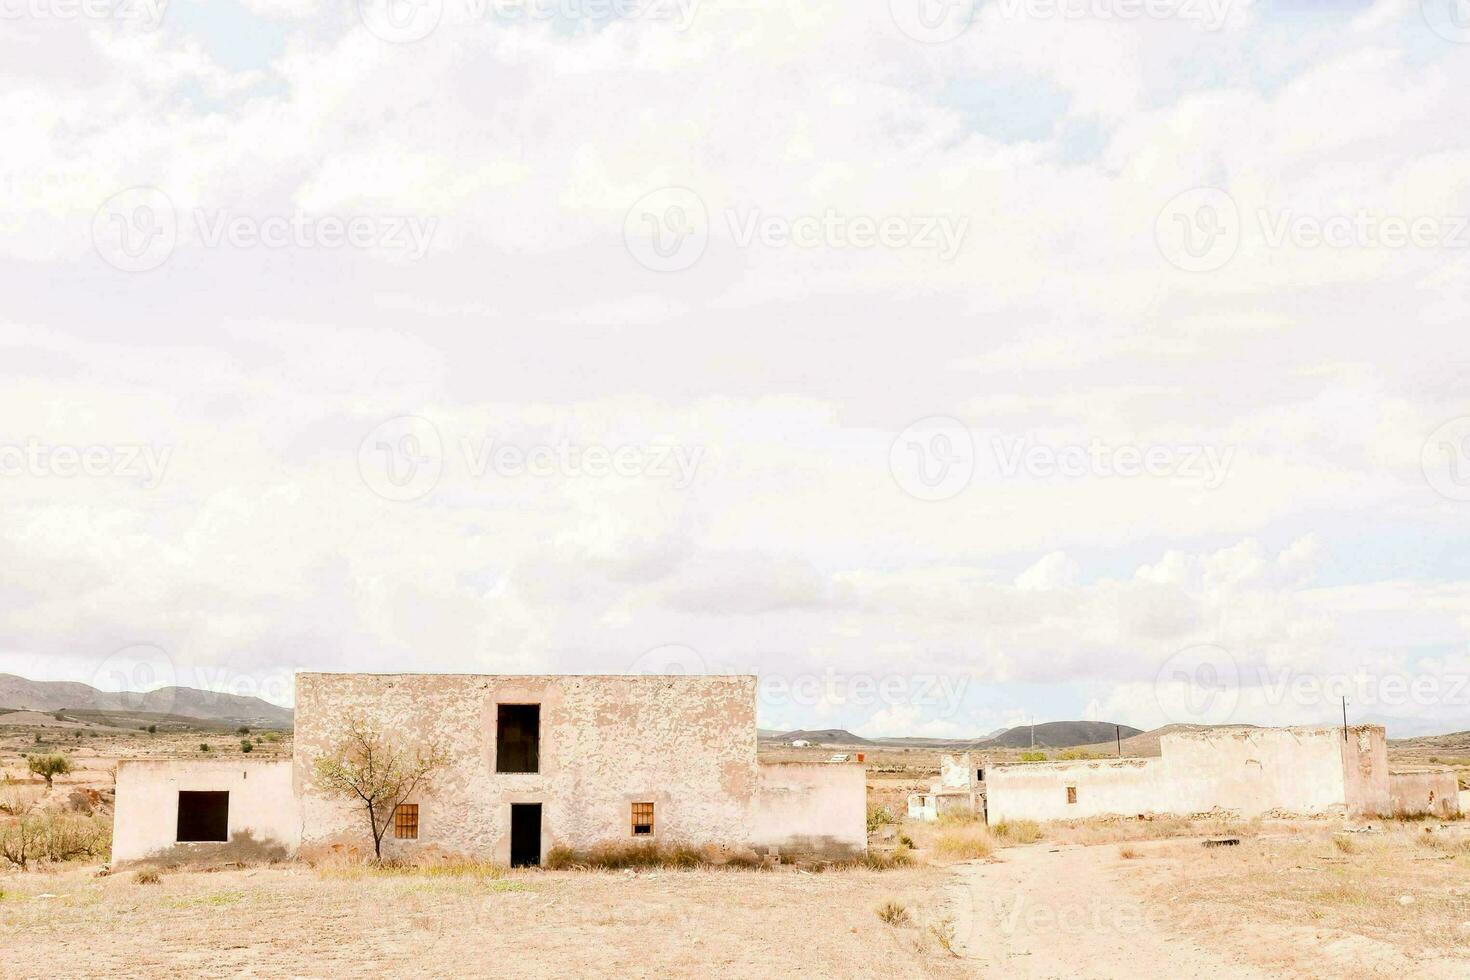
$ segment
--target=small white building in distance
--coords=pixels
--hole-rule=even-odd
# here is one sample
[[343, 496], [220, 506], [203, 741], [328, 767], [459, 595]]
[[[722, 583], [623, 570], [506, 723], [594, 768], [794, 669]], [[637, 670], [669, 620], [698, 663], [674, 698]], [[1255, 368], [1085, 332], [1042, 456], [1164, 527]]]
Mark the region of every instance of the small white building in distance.
[[805, 763], [759, 763], [757, 757], [755, 676], [541, 676], [308, 674], [298, 674], [293, 761], [169, 760], [124, 761], [117, 772], [114, 854], [115, 861], [338, 856], [371, 859], [374, 850], [366, 816], [354, 802], [329, 794], [317, 780], [315, 763], [339, 746], [352, 719], [408, 750], [435, 742], [448, 760], [397, 813], [384, 844], [384, 858], [464, 857], [515, 865], [540, 864], [553, 847], [577, 850], [625, 842], [688, 845], [725, 853], [748, 852], [842, 858], [866, 851], [866, 788], [864, 767]]
[[1221, 811], [1248, 818], [1273, 813], [1309, 815], [1338, 813], [1351, 817], [1433, 814], [1446, 818], [1460, 814], [1457, 777], [1452, 770], [1391, 773], [1388, 766], [1385, 731], [1381, 726], [1274, 728], [1228, 727], [1169, 733], [1162, 737], [1159, 758], [1115, 758], [986, 765], [967, 755], [944, 758], [940, 778], [927, 793], [909, 797], [909, 816], [930, 821], [951, 810], [981, 814], [991, 824], [1020, 819], [1047, 821], [1107, 816], [1188, 815]]

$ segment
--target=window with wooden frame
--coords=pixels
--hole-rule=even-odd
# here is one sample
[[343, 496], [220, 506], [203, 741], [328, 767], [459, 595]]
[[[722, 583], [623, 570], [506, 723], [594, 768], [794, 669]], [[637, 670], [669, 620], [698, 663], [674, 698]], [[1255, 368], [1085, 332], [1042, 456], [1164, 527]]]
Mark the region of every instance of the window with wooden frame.
[[633, 836], [649, 836], [653, 834], [654, 822], [654, 804], [650, 802], [635, 802], [631, 804], [632, 832]]
[[1077, 804], [1077, 786], [1067, 786], [1066, 788], [1067, 804]]
[[396, 839], [417, 839], [419, 835], [419, 806], [415, 804], [399, 804], [394, 811], [394, 835]]

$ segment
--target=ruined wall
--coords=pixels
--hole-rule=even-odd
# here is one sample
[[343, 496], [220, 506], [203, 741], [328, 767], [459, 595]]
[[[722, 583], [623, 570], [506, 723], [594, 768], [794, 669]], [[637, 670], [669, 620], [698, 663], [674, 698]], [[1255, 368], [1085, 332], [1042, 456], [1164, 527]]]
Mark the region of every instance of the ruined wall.
[[751, 843], [761, 850], [773, 848], [782, 854], [797, 853], [836, 858], [856, 856], [866, 851], [866, 775], [864, 767], [859, 765], [792, 763], [764, 763], [759, 766], [759, 795], [752, 817]]
[[[1381, 726], [1360, 726], [1348, 729], [1346, 741], [1341, 728], [1225, 728], [1163, 735], [1160, 758], [997, 766], [987, 772], [989, 822], [1020, 818], [1050, 820], [1092, 816], [1161, 813], [1188, 815], [1223, 809], [1248, 818], [1272, 812], [1307, 814], [1339, 812], [1358, 816], [1388, 812], [1390, 799], [1385, 736]], [[1066, 787], [1076, 787], [1077, 803], [1067, 804]]]
[[[648, 840], [631, 836], [631, 802], [654, 802], [656, 842], [743, 844], [749, 836], [749, 817], [757, 792], [754, 676], [547, 676], [299, 674], [297, 682], [294, 782], [303, 810], [302, 856], [313, 857], [331, 851], [371, 857], [366, 818], [342, 801], [325, 796], [313, 776], [313, 762], [340, 740], [348, 719], [358, 716], [407, 747], [437, 739], [450, 761], [414, 801], [420, 805], [420, 838], [416, 841], [384, 840], [384, 856], [410, 857], [436, 853], [464, 855], [508, 863], [511, 803], [542, 803], [542, 855], [557, 845], [582, 849], [600, 843]], [[498, 703], [540, 703], [540, 772], [527, 774], [496, 773], [496, 720]]]
[[[124, 760], [118, 765], [114, 821], [113, 862], [118, 863], [148, 859], [169, 862], [282, 859], [296, 852], [301, 830], [300, 812], [292, 790], [292, 763], [283, 761], [269, 762], [238, 760], [148, 760]], [[229, 791], [229, 843], [176, 843], [179, 792], [184, 791]]]
[[[1341, 728], [1246, 728], [1242, 727], [1167, 734], [1161, 738], [1161, 749], [1168, 780], [1181, 799], [1183, 813], [1204, 812], [1216, 809], [1231, 811], [1248, 818], [1272, 811], [1306, 814], [1345, 810], [1347, 799], [1343, 737]], [[1369, 795], [1360, 785], [1359, 799]], [[1386, 780], [1386, 762], [1381, 772]]]
[[1458, 818], [1461, 814], [1460, 795], [1456, 773], [1452, 770], [1391, 773], [1388, 780], [1390, 796], [1388, 814], [1403, 816], [1431, 815], [1446, 819]]
[[[1386, 734], [1384, 728], [1373, 726], [1361, 726], [1348, 729], [1349, 737], [1344, 747], [1343, 762], [1346, 811], [1348, 815], [1358, 817], [1387, 815], [1392, 813]], [[1342, 732], [1338, 729], [1339, 745]]]
[[[1043, 820], [1077, 819], [1105, 815], [1133, 815], [1169, 811], [1178, 803], [1163, 778], [1161, 759], [1109, 759], [1030, 764], [997, 765], [986, 771], [987, 822], [992, 825], [1003, 821], [1020, 819]], [[1076, 803], [1068, 803], [1068, 787], [1075, 788]]]

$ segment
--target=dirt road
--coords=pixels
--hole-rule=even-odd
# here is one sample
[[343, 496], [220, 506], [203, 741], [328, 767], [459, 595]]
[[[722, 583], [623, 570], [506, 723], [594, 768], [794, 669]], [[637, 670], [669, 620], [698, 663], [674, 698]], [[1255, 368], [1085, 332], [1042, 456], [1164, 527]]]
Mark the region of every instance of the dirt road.
[[980, 975], [1019, 978], [1065, 978], [1151, 980], [1155, 978], [1217, 980], [1251, 980], [1281, 975], [1264, 973], [1228, 952], [1209, 948], [1170, 929], [1166, 913], [1143, 903], [1120, 879], [1124, 863], [1116, 847], [1067, 845], [1057, 848], [1044, 844], [1005, 849], [998, 862], [961, 865], [948, 885], [948, 904], [956, 920], [958, 946]]

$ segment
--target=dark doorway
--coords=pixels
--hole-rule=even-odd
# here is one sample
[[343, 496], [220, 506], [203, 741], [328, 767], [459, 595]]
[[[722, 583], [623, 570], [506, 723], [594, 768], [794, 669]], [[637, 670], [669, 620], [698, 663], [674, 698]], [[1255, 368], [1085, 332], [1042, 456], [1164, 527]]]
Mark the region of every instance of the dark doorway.
[[180, 791], [178, 801], [177, 842], [226, 842], [228, 837], [229, 791]]
[[536, 866], [540, 864], [541, 848], [541, 817], [542, 805], [538, 803], [532, 804], [511, 804], [511, 827], [510, 858], [512, 867]]
[[539, 771], [539, 704], [499, 704], [497, 715], [496, 771], [500, 773], [535, 773]]

